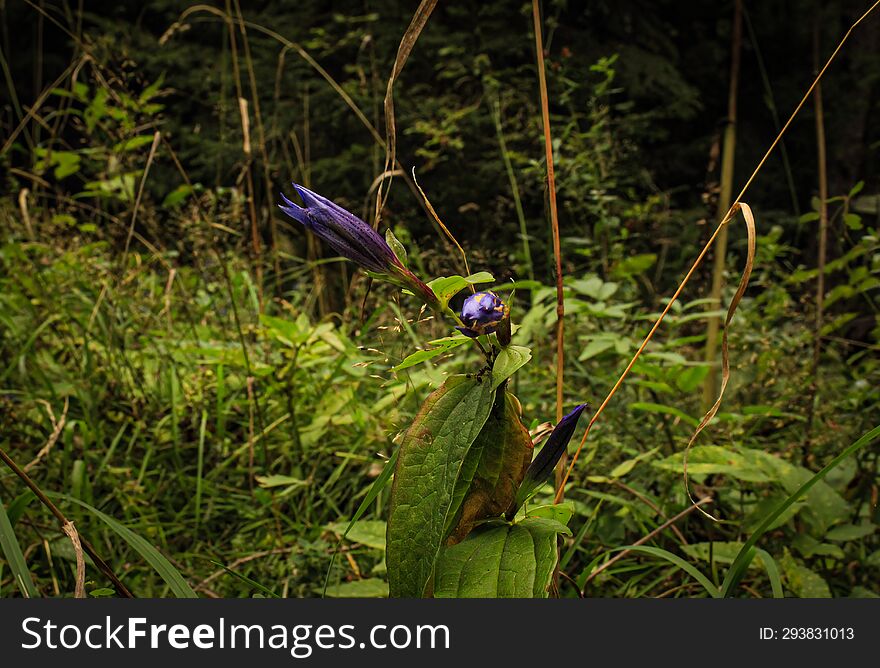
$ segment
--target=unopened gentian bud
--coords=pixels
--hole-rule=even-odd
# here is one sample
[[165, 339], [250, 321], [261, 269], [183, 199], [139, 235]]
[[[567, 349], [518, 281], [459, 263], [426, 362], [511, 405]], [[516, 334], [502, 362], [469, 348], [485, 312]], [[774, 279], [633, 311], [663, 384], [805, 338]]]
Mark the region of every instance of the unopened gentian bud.
[[507, 514], [511, 516], [539, 487], [549, 480], [556, 465], [565, 451], [573, 435], [582, 412], [588, 407], [582, 403], [561, 419], [551, 433], [543, 447], [528, 468], [518, 491], [513, 505]]
[[437, 299], [432, 290], [408, 269], [382, 236], [368, 224], [342, 207], [302, 186], [294, 183], [294, 187], [304, 202], [301, 207], [282, 194], [283, 203], [279, 208], [320, 238], [338, 254], [355, 263], [375, 276], [411, 291], [433, 307], [437, 304]]
[[472, 338], [495, 331], [508, 314], [507, 306], [495, 293], [488, 291], [483, 291], [468, 296], [463, 303], [460, 316], [463, 326], [455, 328]]

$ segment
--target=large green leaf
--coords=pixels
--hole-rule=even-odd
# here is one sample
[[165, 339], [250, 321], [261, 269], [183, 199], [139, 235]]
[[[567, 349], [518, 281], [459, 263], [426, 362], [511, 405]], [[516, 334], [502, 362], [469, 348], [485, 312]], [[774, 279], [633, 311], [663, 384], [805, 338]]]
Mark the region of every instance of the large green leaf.
[[469, 449], [486, 422], [492, 407], [494, 395], [490, 383], [460, 375], [449, 377], [442, 386], [427, 398], [401, 443], [391, 496], [387, 532], [387, 563], [390, 592], [393, 597], [419, 597], [424, 594], [434, 569], [434, 565], [443, 540], [456, 482]]
[[457, 481], [447, 522], [447, 534], [455, 542], [462, 540], [479, 520], [499, 517], [510, 507], [531, 460], [533, 445], [528, 431], [521, 422], [519, 401], [508, 392], [498, 392], [492, 412], [468, 453]]
[[568, 528], [555, 521], [543, 518], [528, 518], [516, 524], [488, 525], [474, 531], [462, 542], [444, 549], [437, 563], [434, 591], [435, 598], [546, 598], [558, 556], [557, 537], [559, 533], [570, 534]]
[[[748, 482], [770, 482], [778, 484], [787, 494], [792, 494], [802, 485], [813, 477], [813, 472], [803, 467], [791, 463], [773, 454], [745, 447], [727, 448], [719, 446], [698, 446], [691, 449], [687, 471], [692, 475], [705, 474], [724, 474]], [[831, 525], [846, 519], [849, 511], [847, 501], [825, 481], [818, 480], [808, 488], [805, 505], [801, 511], [808, 514], [811, 525], [816, 528], [817, 535], [823, 535]], [[653, 465], [663, 469], [681, 471], [683, 465], [682, 454], [676, 454]]]

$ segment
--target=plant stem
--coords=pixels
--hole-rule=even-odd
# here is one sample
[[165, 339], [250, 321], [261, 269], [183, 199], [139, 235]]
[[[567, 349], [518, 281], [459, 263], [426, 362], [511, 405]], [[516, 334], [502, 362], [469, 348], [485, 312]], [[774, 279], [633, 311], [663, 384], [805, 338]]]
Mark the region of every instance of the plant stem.
[[[730, 206], [733, 185], [737, 110], [737, 95], [739, 78], [742, 35], [742, 0], [736, 0], [735, 4], [731, 50], [731, 59], [727, 117], [723, 142], [720, 191], [718, 205], [718, 220], [723, 219]], [[710, 368], [703, 385], [703, 407], [706, 411], [716, 399], [718, 382], [718, 369], [716, 363], [720, 322], [720, 316], [715, 315], [709, 318], [705, 351], [705, 359]], [[720, 307], [727, 248], [728, 229], [725, 224], [718, 237], [716, 242], [709, 310], [714, 310]]]
[[[550, 127], [549, 106], [544, 63], [543, 46], [539, 0], [532, 1], [535, 41], [545, 148], [547, 172], [547, 183], [556, 274], [557, 319], [556, 336], [557, 349], [556, 362], [556, 422], [561, 421], [563, 414], [564, 324], [564, 310], [563, 281], [558, 214], [557, 208], [552, 139]], [[556, 471], [556, 487], [559, 492], [565, 474], [567, 455], [563, 454], [559, 461]]]
[[534, 267], [529, 242], [525, 217], [518, 186], [504, 136], [499, 101], [495, 100], [492, 104], [492, 113], [503, 161], [510, 185], [520, 229], [520, 233], [522, 240], [523, 252], [529, 279], [534, 280]]
[[[824, 114], [821, 84], [817, 84], [813, 94], [815, 114], [819, 200], [819, 230], [817, 268], [815, 327], [811, 380], [811, 396], [808, 410], [807, 435], [807, 446], [809, 443], [819, 391], [818, 373], [821, 354], [821, 333], [824, 317], [825, 270], [827, 251], [828, 209], [828, 193], [826, 147], [824, 124]], [[814, 27], [814, 61], [818, 70], [820, 23], [817, 17]]]

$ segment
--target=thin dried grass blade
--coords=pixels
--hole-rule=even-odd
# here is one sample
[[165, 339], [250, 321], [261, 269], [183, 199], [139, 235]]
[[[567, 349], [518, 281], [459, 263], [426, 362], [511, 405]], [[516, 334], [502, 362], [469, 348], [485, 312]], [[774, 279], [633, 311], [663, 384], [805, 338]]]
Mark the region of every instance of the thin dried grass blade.
[[[715, 416], [721, 404], [730, 377], [729, 358], [729, 327], [741, 299], [748, 285], [754, 262], [756, 247], [756, 228], [753, 214], [749, 206], [741, 201], [733, 205], [742, 211], [748, 234], [746, 263], [736, 292], [730, 303], [726, 314], [721, 346], [722, 358], [721, 380], [718, 397], [696, 428], [685, 449], [683, 471], [685, 487], [689, 499], [694, 506], [698, 505], [691, 493], [688, 475], [688, 460], [690, 451], [698, 436], [712, 420]], [[701, 513], [714, 520], [719, 520], [698, 506]]]
[[[451, 232], [441, 220], [429, 200], [427, 196], [417, 181], [416, 177], [415, 168], [412, 169], [412, 179], [419, 193], [423, 199], [424, 204], [435, 221], [456, 247], [461, 255], [463, 260], [465, 275], [469, 276], [471, 273], [465, 251]], [[472, 293], [476, 292], [473, 284], [469, 285]]]
[[[391, 74], [388, 81], [384, 103], [386, 139], [385, 144], [386, 154], [383, 172], [390, 172], [397, 161], [396, 154], [396, 131], [393, 94], [394, 83], [401, 72], [418, 38], [437, 4], [437, 0], [422, 0], [401, 40]], [[380, 214], [385, 204], [390, 187], [392, 177], [388, 177], [387, 188], [380, 184], [377, 194], [377, 202], [374, 227], [378, 226]]]

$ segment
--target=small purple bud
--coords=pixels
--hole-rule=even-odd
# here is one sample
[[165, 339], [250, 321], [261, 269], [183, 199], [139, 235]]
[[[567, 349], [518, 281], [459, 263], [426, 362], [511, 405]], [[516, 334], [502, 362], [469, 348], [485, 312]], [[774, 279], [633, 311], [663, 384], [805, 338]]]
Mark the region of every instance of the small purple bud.
[[495, 331], [507, 314], [507, 308], [503, 301], [494, 293], [489, 291], [483, 291], [468, 296], [465, 300], [462, 307], [460, 317], [464, 326], [455, 328], [472, 338]]
[[573, 435], [582, 412], [588, 407], [582, 403], [561, 419], [555, 427], [542, 448], [530, 465], [526, 472], [522, 483], [517, 493], [515, 503], [509, 514], [515, 513], [516, 509], [535, 491], [549, 479], [557, 463], [566, 449]]

